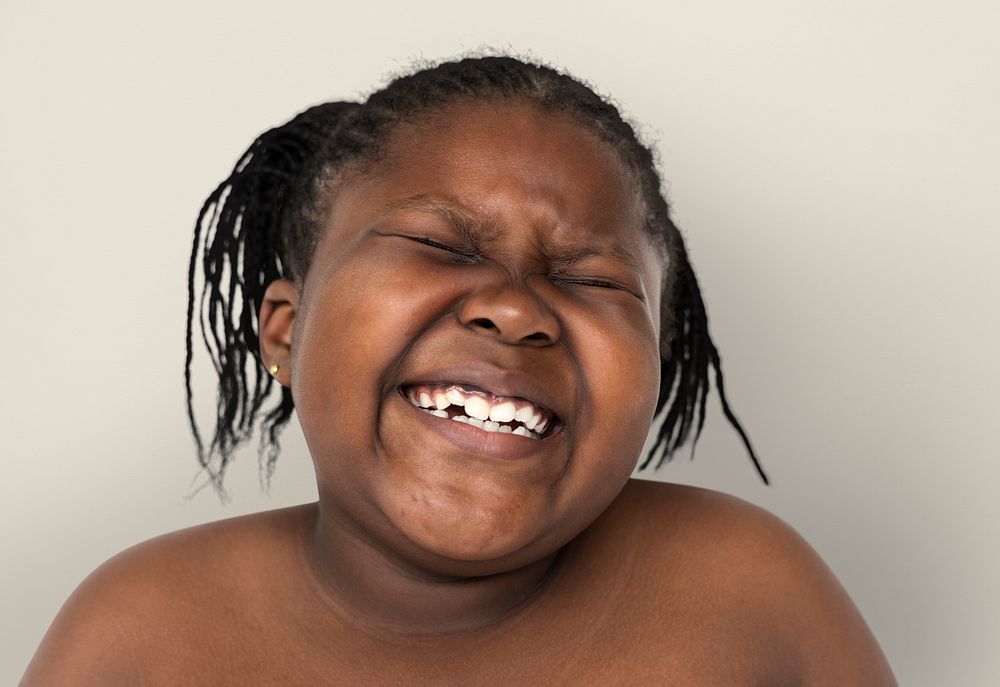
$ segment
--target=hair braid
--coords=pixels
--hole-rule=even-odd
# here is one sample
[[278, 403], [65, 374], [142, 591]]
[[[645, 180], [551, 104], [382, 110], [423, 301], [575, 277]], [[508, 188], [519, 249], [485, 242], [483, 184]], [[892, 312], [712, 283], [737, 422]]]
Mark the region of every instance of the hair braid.
[[673, 392], [673, 401], [664, 416], [649, 452], [639, 469], [646, 469], [659, 451], [661, 456], [654, 467], [659, 468], [689, 437], [693, 421], [697, 421], [692, 442], [692, 455], [705, 423], [707, 399], [711, 386], [709, 371], [714, 370], [715, 384], [724, 415], [738, 433], [759, 476], [766, 485], [769, 481], [744, 429], [732, 410], [725, 395], [721, 359], [709, 332], [707, 315], [696, 277], [685, 251], [681, 245], [676, 267], [678, 275], [675, 303], [668, 309], [674, 322], [672, 340], [667, 344], [670, 351], [661, 368], [661, 386], [656, 411], [659, 415]]
[[[285, 124], [261, 134], [242, 155], [231, 173], [205, 201], [196, 223], [188, 276], [188, 308], [185, 371], [187, 414], [197, 448], [199, 463], [221, 495], [223, 475], [234, 451], [251, 437], [255, 422], [275, 382], [260, 365], [257, 315], [267, 286], [277, 278], [298, 276], [295, 269], [298, 260], [293, 239], [301, 234], [292, 228], [300, 221], [300, 207], [287, 201], [295, 196], [307, 196], [315, 180], [314, 160], [330, 130], [354, 104], [332, 103], [312, 107]], [[215, 431], [206, 447], [195, 419], [191, 385], [192, 339], [196, 319], [218, 378]], [[263, 416], [260, 455], [262, 474], [269, 478], [279, 450], [278, 435], [292, 413], [293, 404], [289, 390], [282, 387], [280, 402]], [[196, 301], [195, 277], [200, 262], [205, 282]]]

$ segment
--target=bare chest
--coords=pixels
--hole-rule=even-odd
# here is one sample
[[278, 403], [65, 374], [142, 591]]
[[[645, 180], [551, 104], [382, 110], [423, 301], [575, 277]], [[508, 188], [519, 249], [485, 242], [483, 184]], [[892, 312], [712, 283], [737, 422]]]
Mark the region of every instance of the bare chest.
[[475, 639], [446, 637], [418, 642], [390, 641], [343, 629], [333, 630], [317, 622], [295, 623], [279, 615], [237, 619], [202, 636], [191, 633], [192, 640], [157, 643], [155, 658], [142, 669], [144, 684], [232, 685], [499, 685], [523, 684], [540, 685], [679, 684], [695, 687], [702, 685], [793, 685], [779, 655], [758, 639], [743, 617], [705, 613], [700, 603], [678, 604], [667, 610], [660, 601], [621, 591], [582, 599], [562, 604], [558, 597], [519, 624]]

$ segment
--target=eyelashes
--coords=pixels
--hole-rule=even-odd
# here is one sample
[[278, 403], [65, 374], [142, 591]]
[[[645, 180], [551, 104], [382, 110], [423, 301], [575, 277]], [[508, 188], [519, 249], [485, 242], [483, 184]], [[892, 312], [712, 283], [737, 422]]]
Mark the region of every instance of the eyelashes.
[[[624, 291], [631, 293], [631, 289], [620, 284], [609, 280], [593, 278], [576, 277], [562, 274], [554, 274], [550, 276], [554, 283], [575, 286], [583, 286]], [[479, 255], [467, 249], [460, 249], [424, 236], [411, 236], [407, 235], [406, 238], [416, 242], [448, 253], [455, 257], [458, 261], [464, 264], [473, 264], [479, 261]]]
[[616, 283], [604, 280], [596, 279], [570, 278], [572, 277], [557, 276], [553, 277], [559, 282], [577, 285], [614, 289], [620, 289], [624, 290], [624, 287]]
[[406, 236], [411, 240], [449, 253], [459, 258], [461, 262], [470, 264], [478, 261], [478, 256], [472, 252], [467, 250], [459, 249], [426, 237], [412, 236]]

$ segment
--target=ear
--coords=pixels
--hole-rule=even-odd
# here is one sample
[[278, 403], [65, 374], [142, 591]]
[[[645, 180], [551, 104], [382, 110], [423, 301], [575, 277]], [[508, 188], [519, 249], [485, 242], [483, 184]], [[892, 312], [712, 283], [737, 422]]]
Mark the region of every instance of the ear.
[[[291, 386], [291, 352], [293, 327], [299, 300], [299, 290], [291, 280], [281, 279], [271, 283], [265, 291], [258, 318], [261, 361], [276, 380], [284, 386]], [[276, 365], [278, 370], [272, 372]]]

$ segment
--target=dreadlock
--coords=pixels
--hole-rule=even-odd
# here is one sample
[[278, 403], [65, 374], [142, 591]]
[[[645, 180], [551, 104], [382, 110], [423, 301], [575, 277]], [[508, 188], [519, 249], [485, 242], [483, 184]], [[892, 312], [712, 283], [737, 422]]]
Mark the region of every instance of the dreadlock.
[[[547, 111], [562, 114], [596, 134], [616, 151], [637, 184], [646, 212], [645, 231], [663, 250], [670, 266], [663, 284], [661, 343], [663, 360], [656, 416], [663, 416], [652, 446], [640, 469], [646, 469], [658, 454], [657, 469], [694, 433], [693, 444], [702, 433], [712, 370], [724, 414], [738, 433], [762, 481], [769, 483], [749, 440], [726, 400], [719, 353], [710, 336], [704, 304], [680, 233], [670, 217], [653, 154], [614, 105], [583, 82], [552, 68], [506, 56], [487, 56], [442, 63], [395, 79], [361, 103], [336, 102], [315, 106], [257, 138], [225, 179], [206, 200], [196, 224], [188, 277], [189, 296], [185, 374], [188, 413], [201, 465], [221, 494], [223, 474], [236, 449], [250, 439], [257, 419], [261, 424], [259, 455], [262, 482], [270, 479], [279, 450], [278, 436], [294, 406], [289, 388], [281, 387], [280, 400], [270, 409], [263, 408], [275, 381], [264, 372], [260, 359], [257, 315], [267, 286], [279, 277], [301, 282], [307, 272], [325, 212], [330, 207], [332, 181], [380, 160], [390, 134], [398, 125], [462, 100], [524, 99]], [[191, 386], [192, 338], [196, 318], [219, 379], [215, 433], [206, 447], [194, 417]], [[195, 279], [200, 261], [204, 286], [196, 299]]]
[[[201, 465], [218, 491], [222, 494], [222, 478], [235, 450], [251, 437], [256, 420], [261, 417], [260, 463], [263, 477], [270, 479], [279, 450], [278, 435], [294, 410], [290, 390], [282, 387], [278, 405], [265, 411], [263, 405], [275, 382], [263, 370], [260, 360], [257, 317], [268, 284], [285, 276], [297, 277], [302, 254], [310, 248], [301, 230], [314, 204], [308, 179], [314, 172], [316, 156], [330, 128], [356, 103], [330, 103], [310, 108], [282, 126], [261, 134], [241, 157], [230, 174], [205, 201], [196, 224], [188, 276], [188, 316], [186, 338], [185, 380], [188, 416]], [[206, 448], [194, 416], [191, 383], [192, 343], [196, 317], [219, 380], [214, 437]], [[198, 299], [195, 295], [195, 278], [200, 255], [205, 284]], [[257, 363], [246, 365], [251, 354]]]

